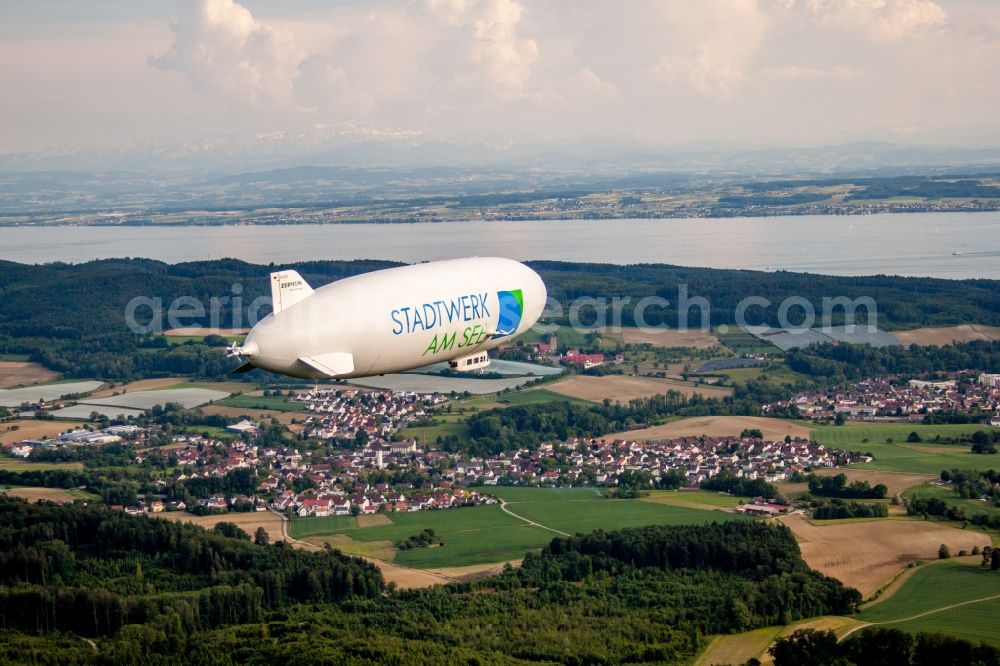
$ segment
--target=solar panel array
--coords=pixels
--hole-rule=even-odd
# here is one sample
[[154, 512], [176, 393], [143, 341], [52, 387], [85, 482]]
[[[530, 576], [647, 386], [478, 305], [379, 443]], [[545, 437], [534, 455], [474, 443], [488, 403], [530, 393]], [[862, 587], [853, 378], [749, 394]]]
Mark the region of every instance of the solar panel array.
[[758, 338], [774, 345], [783, 351], [787, 351], [797, 348], [805, 348], [812, 344], [822, 344], [836, 342], [841, 342], [864, 345], [875, 347], [900, 346], [900, 342], [890, 334], [877, 328], [870, 328], [864, 325], [845, 326], [802, 329], [781, 329], [769, 328], [763, 331], [750, 331]]

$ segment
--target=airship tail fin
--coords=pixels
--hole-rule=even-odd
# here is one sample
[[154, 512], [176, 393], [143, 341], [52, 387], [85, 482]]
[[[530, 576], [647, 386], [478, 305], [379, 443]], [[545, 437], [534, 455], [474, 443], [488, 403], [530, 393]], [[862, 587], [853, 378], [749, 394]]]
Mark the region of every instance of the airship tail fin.
[[303, 356], [298, 358], [298, 361], [304, 364], [313, 370], [328, 378], [332, 378], [352, 373], [354, 370], [354, 363], [353, 356], [348, 353], [329, 353], [315, 356]]
[[291, 270], [271, 273], [272, 312], [277, 315], [283, 310], [288, 308], [311, 295], [314, 291], [296, 271]]

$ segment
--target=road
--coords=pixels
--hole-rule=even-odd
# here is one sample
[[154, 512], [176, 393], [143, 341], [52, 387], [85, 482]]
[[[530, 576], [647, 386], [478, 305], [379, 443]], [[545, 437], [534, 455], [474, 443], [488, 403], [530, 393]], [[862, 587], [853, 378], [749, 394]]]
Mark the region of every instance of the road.
[[507, 508], [507, 504], [505, 500], [501, 499], [500, 504], [502, 511], [526, 523], [567, 537], [572, 536], [568, 533], [546, 526], [540, 524], [513, 512]]
[[967, 605], [974, 604], [1000, 599], [1000, 594], [987, 597], [971, 600], [933, 609], [911, 616], [890, 621], [874, 622], [861, 625], [851, 629], [840, 638], [840, 641], [846, 640], [850, 635], [859, 630], [869, 627], [895, 624], [914, 620], [923, 617]]
[[[367, 561], [378, 567], [387, 583], [395, 583], [400, 589], [422, 588], [440, 584], [455, 583], [457, 579], [438, 573], [407, 567], [379, 559], [351, 554]], [[282, 539], [300, 548], [313, 551], [322, 550], [321, 546], [291, 537], [288, 527], [289, 519], [282, 512], [272, 511], [281, 518]]]

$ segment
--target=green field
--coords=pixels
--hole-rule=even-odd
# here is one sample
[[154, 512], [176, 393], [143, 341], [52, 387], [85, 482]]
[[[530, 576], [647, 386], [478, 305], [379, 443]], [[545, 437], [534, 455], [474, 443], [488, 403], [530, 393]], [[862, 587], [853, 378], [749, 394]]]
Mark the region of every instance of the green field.
[[720, 508], [732, 508], [738, 506], [741, 500], [735, 496], [714, 491], [702, 490], [691, 492], [687, 491], [683, 492], [675, 491], [653, 490], [642, 501], [683, 506], [699, 505]]
[[[196, 336], [171, 335], [167, 336], [163, 336], [170, 345], [181, 345], [189, 342], [202, 343], [205, 336]], [[223, 336], [229, 343], [233, 343], [241, 341], [246, 336], [240, 335], [235, 336]]]
[[316, 535], [337, 533], [348, 530], [357, 528], [357, 519], [352, 516], [330, 516], [314, 518], [293, 518], [289, 525], [289, 530], [292, 537], [302, 539]]
[[749, 367], [745, 368], [733, 368], [707, 372], [696, 376], [705, 377], [720, 377], [730, 383], [739, 383], [748, 381], [758, 379], [765, 370], [761, 367]]
[[15, 458], [4, 455], [0, 457], [0, 470], [4, 470], [13, 472], [32, 471], [69, 470], [78, 470], [83, 468], [83, 464], [79, 462], [51, 463], [43, 462], [33, 462], [20, 458]]
[[433, 417], [434, 425], [420, 425], [407, 427], [400, 431], [400, 435], [407, 439], [414, 438], [423, 444], [434, 444], [438, 437], [445, 437], [453, 435], [463, 440], [468, 438], [468, 427], [463, 418], [456, 415], [452, 418]]
[[214, 426], [194, 425], [192, 426], [187, 426], [187, 431], [196, 435], [206, 434], [211, 437], [218, 439], [227, 439], [231, 440], [236, 438], [237, 434], [222, 427]]
[[507, 501], [507, 506], [512, 512], [545, 526], [570, 534], [591, 532], [597, 529], [612, 530], [656, 524], [699, 524], [736, 518], [735, 514], [723, 513], [709, 509], [703, 509], [639, 500], [624, 500], [604, 499], [598, 490], [593, 488], [572, 488], [558, 489], [497, 487], [489, 491]]
[[521, 405], [538, 404], [556, 401], [562, 401], [585, 406], [593, 406], [594, 403], [584, 400], [562, 395], [558, 393], [542, 388], [519, 391], [513, 391], [506, 393], [500, 394], [497, 399], [502, 403], [506, 405]]
[[397, 552], [394, 562], [423, 569], [496, 562], [522, 558], [526, 551], [537, 549], [548, 543], [556, 535], [546, 530], [529, 525], [505, 513], [495, 504], [438, 511], [425, 511], [391, 514], [392, 525], [359, 528], [347, 517], [309, 518], [293, 519], [290, 524], [291, 535], [296, 538], [330, 534], [343, 534], [362, 542], [385, 541], [393, 542], [413, 536], [430, 527], [444, 542], [444, 547], [422, 548]]
[[959, 497], [950, 488], [928, 485], [911, 488], [903, 492], [903, 496], [908, 499], [927, 498], [936, 498], [944, 500], [951, 507], [960, 506], [964, 508], [966, 516], [971, 518], [975, 514], [986, 514], [995, 515], [1000, 513], [1000, 508], [992, 506], [992, 504], [975, 499], [964, 499]]
[[779, 349], [770, 343], [759, 339], [747, 332], [737, 326], [729, 325], [726, 333], [721, 333], [717, 328], [713, 332], [719, 340], [722, 345], [729, 349], [737, 355], [752, 353], [774, 354], [779, 353]]
[[[292, 537], [300, 538], [341, 533], [361, 542], [386, 541], [392, 542], [412, 536], [427, 528], [433, 529], [444, 541], [444, 547], [415, 549], [397, 552], [394, 562], [418, 568], [435, 568], [497, 562], [521, 558], [527, 551], [539, 549], [558, 535], [552, 531], [531, 525], [504, 512], [496, 504], [458, 509], [389, 514], [392, 525], [358, 528], [352, 518], [341, 517], [292, 519], [290, 526]], [[564, 489], [492, 487], [489, 492], [505, 499], [511, 512], [547, 527], [570, 534], [605, 529], [609, 530], [655, 524], [698, 524], [737, 518], [735, 514], [643, 500], [604, 500], [600, 491], [592, 488], [568, 488]]]
[[303, 411], [303, 404], [283, 397], [271, 397], [240, 395], [230, 397], [219, 401], [215, 404], [246, 409], [262, 409], [286, 412], [292, 412]]
[[[1000, 467], [1000, 456], [972, 454], [967, 445], [955, 444], [934, 444], [933, 439], [939, 435], [943, 439], [955, 439], [985, 428], [977, 424], [954, 425], [892, 424], [848, 424], [844, 426], [822, 426], [813, 431], [813, 438], [820, 443], [836, 448], [869, 452], [876, 458], [873, 462], [865, 464], [866, 469], [929, 474], [939, 474], [941, 470], [954, 468], [983, 470]], [[907, 444], [906, 439], [910, 432], [917, 432], [923, 440], [919, 443]]]
[[[950, 560], [924, 565], [891, 596], [859, 614], [859, 619], [905, 630], [910, 632], [931, 631], [953, 635], [976, 642], [982, 640], [1000, 646], [1000, 635], [997, 631], [997, 619], [1000, 615], [1000, 574], [978, 567], [979, 557]], [[907, 619], [930, 611], [989, 597], [998, 597], [994, 600], [968, 604], [947, 610], [931, 613], [919, 618]]]
[[[559, 326], [555, 332], [560, 350], [564, 350], [568, 348], [588, 348], [592, 346], [588, 339], [587, 333], [568, 326]], [[599, 337], [599, 346], [604, 351], [618, 351], [623, 343], [621, 334], [607, 332]], [[548, 342], [550, 334], [543, 334], [530, 330], [518, 338], [528, 344], [539, 342]]]
[[[432, 416], [433, 425], [417, 425], [408, 427], [400, 431], [400, 435], [405, 438], [415, 438], [424, 443], [435, 443], [438, 437], [457, 436], [461, 441], [468, 438], [467, 418], [473, 414], [484, 410], [515, 405], [537, 404], [554, 401], [563, 401], [586, 406], [593, 406], [590, 402], [565, 396], [542, 388], [514, 391], [466, 400], [453, 402], [454, 411], [450, 413], [438, 409]], [[466, 413], [459, 413], [458, 409], [467, 409]]]

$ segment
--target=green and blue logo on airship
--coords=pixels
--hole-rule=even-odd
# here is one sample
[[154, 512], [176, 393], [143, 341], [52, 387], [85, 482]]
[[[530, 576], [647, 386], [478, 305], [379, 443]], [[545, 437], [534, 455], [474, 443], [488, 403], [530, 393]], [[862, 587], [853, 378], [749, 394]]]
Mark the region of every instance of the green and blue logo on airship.
[[498, 291], [499, 315], [496, 333], [493, 335], [493, 339], [504, 337], [512, 334], [518, 329], [523, 315], [524, 307], [522, 289], [507, 291]]

